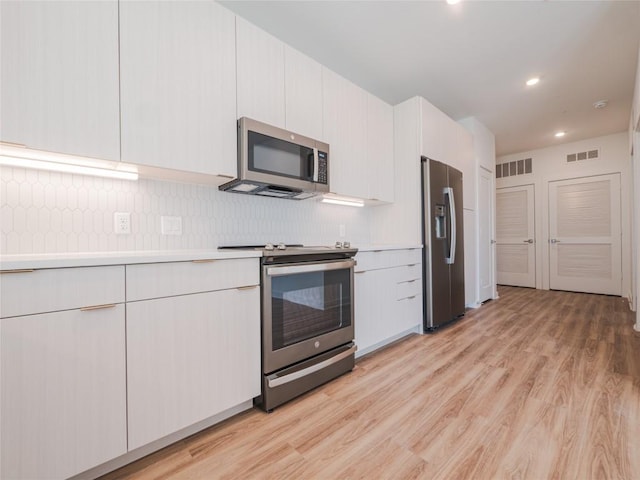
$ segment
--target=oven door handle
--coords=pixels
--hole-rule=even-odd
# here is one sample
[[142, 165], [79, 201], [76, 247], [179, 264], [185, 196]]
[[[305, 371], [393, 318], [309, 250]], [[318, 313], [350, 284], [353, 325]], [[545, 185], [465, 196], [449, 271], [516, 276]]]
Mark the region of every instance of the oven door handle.
[[276, 266], [268, 267], [266, 270], [267, 275], [272, 277], [293, 274], [315, 272], [319, 272], [349, 268], [354, 267], [356, 261], [350, 260], [333, 262], [319, 263], [313, 263], [301, 265], [281, 266]]
[[347, 350], [314, 365], [281, 377], [275, 376], [275, 378], [268, 378], [268, 386], [272, 388], [286, 384], [318, 371], [338, 362], [348, 357], [356, 352], [358, 346], [354, 345]]

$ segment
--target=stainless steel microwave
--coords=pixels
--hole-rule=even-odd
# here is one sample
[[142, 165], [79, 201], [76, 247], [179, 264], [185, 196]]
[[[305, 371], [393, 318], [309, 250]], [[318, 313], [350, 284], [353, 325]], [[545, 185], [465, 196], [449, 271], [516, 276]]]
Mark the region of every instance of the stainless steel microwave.
[[301, 200], [323, 193], [329, 192], [329, 145], [307, 137], [245, 117], [238, 119], [238, 178], [220, 186], [219, 190], [240, 193]]

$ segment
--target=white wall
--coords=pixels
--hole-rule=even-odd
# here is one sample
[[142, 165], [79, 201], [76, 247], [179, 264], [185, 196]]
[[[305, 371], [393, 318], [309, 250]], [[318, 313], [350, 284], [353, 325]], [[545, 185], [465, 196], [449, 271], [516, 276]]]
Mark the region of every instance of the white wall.
[[635, 81], [634, 99], [633, 102], [629, 133], [632, 140], [632, 151], [633, 149], [632, 167], [634, 172], [633, 181], [635, 202], [634, 221], [635, 233], [633, 245], [635, 257], [633, 277], [635, 281], [635, 293], [636, 323], [635, 327], [636, 331], [640, 331], [640, 48], [638, 54], [637, 71]]
[[[614, 173], [621, 173], [622, 260], [623, 296], [631, 296], [631, 231], [632, 219], [631, 214], [632, 198], [630, 194], [632, 172], [628, 146], [628, 134], [624, 132], [616, 134], [600, 137], [499, 157], [496, 162], [497, 164], [525, 158], [532, 158], [533, 173], [496, 179], [496, 188], [529, 184], [533, 184], [535, 189], [536, 272], [536, 288], [549, 289], [548, 205], [548, 185], [550, 181]], [[600, 158], [566, 163], [566, 154], [596, 149], [600, 149]]]
[[[349, 240], [355, 245], [370, 243], [370, 209], [323, 204], [316, 199], [297, 201], [255, 197], [218, 191], [213, 187], [141, 179], [136, 182], [17, 168], [1, 167], [0, 172], [0, 254], [61, 253], [112, 251], [203, 249], [229, 244], [263, 244], [267, 242], [278, 242], [312, 244], [332, 244], [337, 240]], [[160, 235], [160, 215], [182, 216], [183, 236]], [[112, 214], [116, 212], [131, 212], [132, 235], [114, 235]], [[342, 223], [346, 228], [346, 238], [339, 238], [339, 227]]]

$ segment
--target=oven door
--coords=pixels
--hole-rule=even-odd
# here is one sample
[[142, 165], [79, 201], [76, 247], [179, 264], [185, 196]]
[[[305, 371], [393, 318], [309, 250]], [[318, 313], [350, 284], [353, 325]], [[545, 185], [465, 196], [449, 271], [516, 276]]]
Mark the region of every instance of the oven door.
[[263, 373], [268, 374], [352, 341], [354, 337], [353, 268], [356, 262], [352, 259], [336, 261], [271, 265], [263, 265]]

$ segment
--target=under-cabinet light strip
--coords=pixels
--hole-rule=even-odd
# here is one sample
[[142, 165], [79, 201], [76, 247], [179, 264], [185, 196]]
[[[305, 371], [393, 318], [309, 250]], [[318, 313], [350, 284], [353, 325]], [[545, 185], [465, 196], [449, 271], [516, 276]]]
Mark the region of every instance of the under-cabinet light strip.
[[322, 201], [323, 203], [327, 203], [347, 206], [358, 207], [363, 207], [365, 203], [357, 201], [346, 200], [331, 198], [323, 198]]
[[0, 158], [0, 165], [19, 167], [24, 168], [37, 169], [92, 176], [96, 176], [119, 179], [130, 180], [138, 180], [138, 173], [134, 172], [124, 171], [112, 169], [107, 169], [84, 166], [23, 158], [6, 156], [2, 155]]

